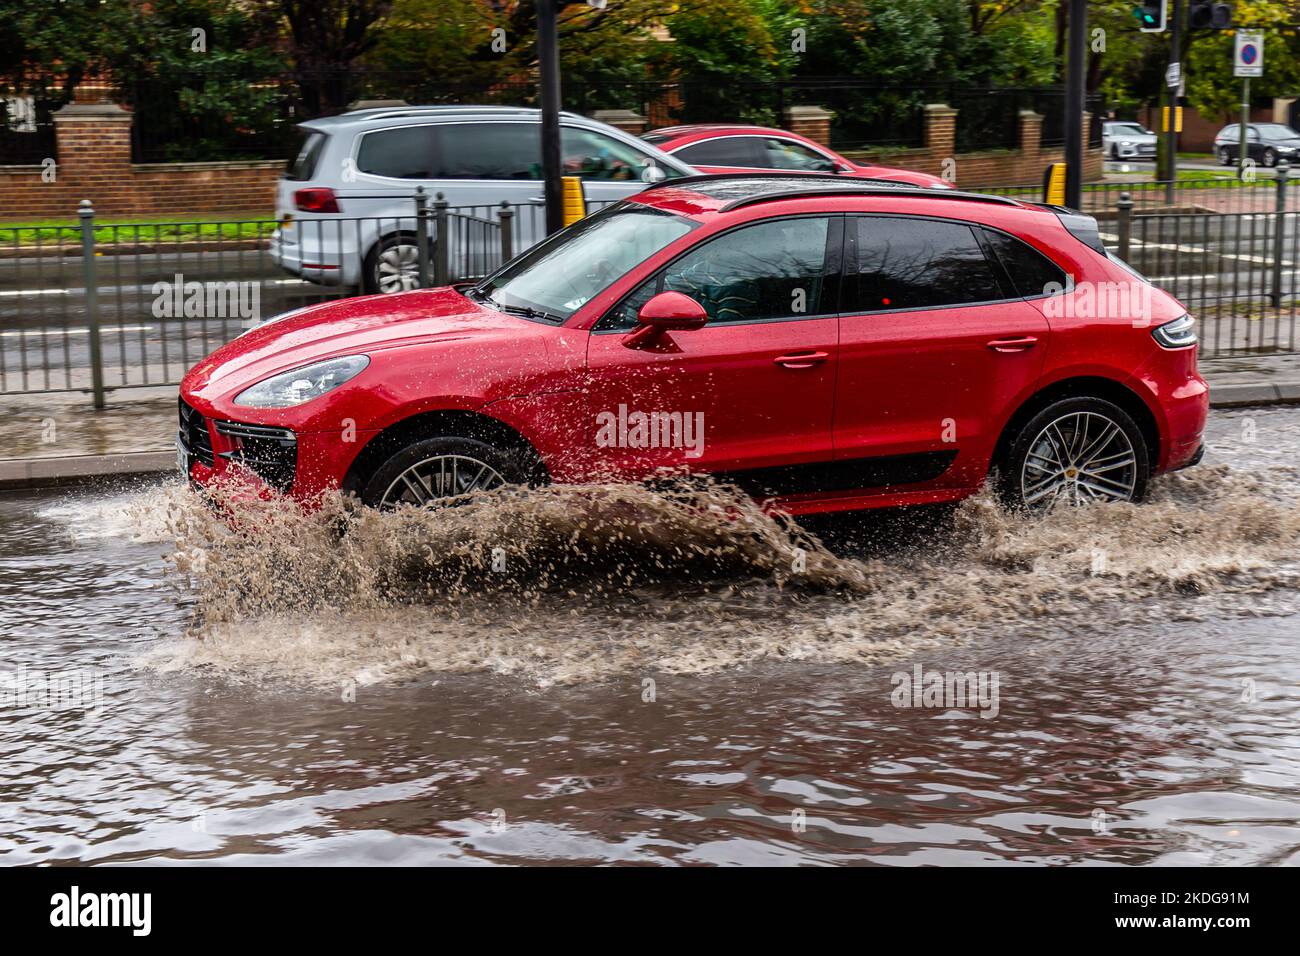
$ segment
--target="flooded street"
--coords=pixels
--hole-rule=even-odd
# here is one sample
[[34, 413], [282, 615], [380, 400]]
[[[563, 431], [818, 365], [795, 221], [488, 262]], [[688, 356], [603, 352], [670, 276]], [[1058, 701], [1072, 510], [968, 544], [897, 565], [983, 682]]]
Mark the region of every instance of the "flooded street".
[[[296, 516], [271, 504], [250, 507], [234, 530], [177, 486], [0, 495], [0, 852], [8, 864], [182, 860], [311, 864], [594, 862], [672, 864], [1300, 863], [1300, 408], [1215, 412], [1203, 466], [1156, 481], [1149, 504], [1068, 510], [1022, 521], [981, 498], [939, 515], [839, 517], [792, 529], [714, 490], [663, 496], [640, 489], [544, 490], [433, 513]], [[71, 704], [44, 696], [52, 684], [79, 688]], [[953, 699], [954, 675], [970, 677], [971, 695]]]

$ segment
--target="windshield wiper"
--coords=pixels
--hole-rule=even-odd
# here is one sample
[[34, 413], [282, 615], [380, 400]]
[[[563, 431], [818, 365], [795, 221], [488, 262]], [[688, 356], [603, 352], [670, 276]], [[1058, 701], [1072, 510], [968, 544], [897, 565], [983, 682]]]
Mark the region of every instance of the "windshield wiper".
[[523, 316], [529, 318], [545, 320], [558, 324], [564, 322], [564, 316], [527, 306], [508, 305], [500, 303], [488, 296], [487, 300], [490, 305], [502, 312]]

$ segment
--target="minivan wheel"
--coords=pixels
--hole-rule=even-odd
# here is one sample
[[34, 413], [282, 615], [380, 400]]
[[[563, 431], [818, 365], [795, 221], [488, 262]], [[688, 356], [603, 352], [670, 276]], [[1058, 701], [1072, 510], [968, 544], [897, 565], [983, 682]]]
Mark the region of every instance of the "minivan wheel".
[[503, 450], [476, 439], [445, 436], [417, 440], [396, 452], [379, 466], [361, 490], [360, 497], [364, 504], [386, 510], [405, 505], [431, 507], [460, 503], [466, 496], [512, 484], [524, 484], [530, 480], [530, 469], [523, 456], [514, 450]]
[[[419, 250], [416, 238], [408, 235], [393, 235], [384, 238], [374, 246], [366, 256], [363, 279], [366, 293], [388, 294], [407, 291], [419, 288]], [[429, 254], [432, 258], [433, 251], [431, 242]], [[432, 263], [428, 272], [432, 276]]]
[[1000, 473], [1003, 496], [1012, 506], [1032, 511], [1048, 510], [1059, 503], [1082, 504], [1093, 502], [1140, 501], [1145, 493], [1150, 471], [1148, 448], [1138, 426], [1121, 407], [1099, 398], [1075, 398], [1058, 401], [1038, 413], [1013, 438]]

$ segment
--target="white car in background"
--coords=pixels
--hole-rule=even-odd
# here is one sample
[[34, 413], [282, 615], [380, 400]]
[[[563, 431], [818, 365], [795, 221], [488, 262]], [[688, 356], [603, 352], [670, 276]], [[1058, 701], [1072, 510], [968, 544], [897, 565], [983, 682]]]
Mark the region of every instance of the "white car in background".
[[[500, 264], [499, 208], [502, 201], [511, 204], [515, 254], [545, 237], [545, 213], [540, 164], [540, 111], [535, 109], [473, 106], [403, 106], [360, 110], [298, 124], [305, 138], [278, 185], [276, 216], [279, 223], [268, 246], [272, 259], [289, 273], [323, 285], [361, 286], [367, 292], [389, 293], [415, 288], [418, 282], [418, 249], [413, 195], [422, 185], [431, 205], [439, 192], [457, 213], [449, 223], [449, 259], [460, 276], [484, 274]], [[565, 175], [580, 176], [590, 209], [600, 208], [666, 178], [695, 175], [697, 170], [630, 134], [576, 114], [561, 113], [561, 152]]]
[[1157, 134], [1135, 122], [1127, 121], [1108, 121], [1103, 124], [1103, 153], [1106, 158], [1117, 160], [1131, 159], [1138, 160], [1155, 159], [1157, 150]]

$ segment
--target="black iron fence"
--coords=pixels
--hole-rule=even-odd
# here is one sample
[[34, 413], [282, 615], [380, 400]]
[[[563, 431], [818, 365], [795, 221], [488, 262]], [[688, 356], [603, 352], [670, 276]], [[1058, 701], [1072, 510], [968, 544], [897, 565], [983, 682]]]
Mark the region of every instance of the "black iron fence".
[[[0, 393], [83, 391], [102, 397], [116, 389], [173, 384], [200, 358], [264, 318], [315, 303], [372, 290], [438, 286], [489, 272], [545, 235], [543, 207], [533, 204], [451, 207], [436, 196], [412, 194], [409, 216], [298, 220], [291, 225], [269, 220], [99, 225], [87, 203], [76, 225], [0, 227]], [[1296, 350], [1300, 263], [1300, 189], [1283, 177], [1228, 187], [1218, 180], [1173, 183], [1174, 203], [1164, 204], [1164, 184], [1100, 183], [1085, 190], [1085, 208], [1098, 218], [1103, 242], [1157, 285], [1178, 297], [1201, 322], [1202, 355], [1215, 356]], [[1026, 185], [990, 190], [1038, 200], [1040, 187]]]

